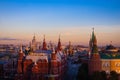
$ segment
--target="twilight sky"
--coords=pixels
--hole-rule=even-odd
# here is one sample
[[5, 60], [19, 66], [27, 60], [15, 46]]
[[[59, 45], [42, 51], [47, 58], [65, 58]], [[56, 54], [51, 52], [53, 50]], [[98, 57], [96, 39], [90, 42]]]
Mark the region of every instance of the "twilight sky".
[[22, 40], [30, 41], [35, 33], [37, 41], [42, 41], [44, 33], [46, 35], [46, 39], [48, 42], [51, 41], [53, 42], [58, 40], [59, 34], [61, 34], [61, 38], [63, 43], [70, 41], [73, 43], [77, 43], [87, 45], [92, 31], [92, 27], [96, 28], [95, 29], [95, 33], [97, 37], [98, 41], [98, 45], [104, 45], [109, 44], [111, 40], [112, 41], [114, 45], [120, 46], [120, 0], [0, 0], [0, 39], [1, 39], [0, 43], [4, 43], [3, 38], [10, 38]]

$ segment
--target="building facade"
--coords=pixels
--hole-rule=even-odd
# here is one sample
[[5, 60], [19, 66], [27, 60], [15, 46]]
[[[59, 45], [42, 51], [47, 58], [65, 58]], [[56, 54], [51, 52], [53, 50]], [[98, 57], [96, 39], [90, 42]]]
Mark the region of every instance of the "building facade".
[[59, 37], [58, 45], [56, 49], [55, 50], [54, 46], [52, 50], [47, 50], [47, 44], [45, 40], [45, 38], [44, 36], [43, 45], [42, 49], [32, 51], [30, 50], [29, 54], [23, 55], [25, 54], [22, 50], [22, 48], [20, 49], [18, 63], [17, 73], [18, 73], [16, 77], [16, 80], [35, 80], [33, 79], [40, 80], [63, 80], [63, 76], [66, 70], [66, 57], [62, 51], [61, 46], [61, 42]]
[[120, 73], [120, 54], [119, 50], [110, 44], [111, 45], [106, 46], [106, 48], [105, 49], [100, 51], [99, 53], [98, 51], [97, 44], [97, 40], [95, 34], [94, 35], [94, 30], [93, 30], [91, 39], [90, 40], [89, 44], [90, 46], [88, 64], [89, 72], [90, 76], [93, 72], [98, 71], [106, 71], [106, 73], [110, 74], [111, 71], [117, 71], [115, 72]]
[[102, 68], [102, 70], [107, 71], [105, 72], [110, 73], [110, 71], [115, 71], [120, 74], [120, 54], [119, 50], [112, 45], [112, 44], [108, 45], [107, 45], [103, 51], [102, 50], [100, 54], [101, 54]]

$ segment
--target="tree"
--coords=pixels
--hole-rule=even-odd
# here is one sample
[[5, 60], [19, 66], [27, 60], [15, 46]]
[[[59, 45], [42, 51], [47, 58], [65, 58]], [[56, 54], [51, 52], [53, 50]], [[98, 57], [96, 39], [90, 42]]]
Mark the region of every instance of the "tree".
[[97, 71], [93, 72], [93, 73], [91, 77], [91, 80], [105, 80], [103, 79], [102, 78], [101, 72]]
[[88, 80], [88, 64], [84, 63], [79, 67], [79, 70], [77, 76], [77, 80]]
[[109, 80], [118, 80], [118, 75], [115, 71], [111, 71], [110, 74]]
[[105, 71], [101, 71], [100, 73], [101, 73], [102, 80], [107, 80], [107, 75]]

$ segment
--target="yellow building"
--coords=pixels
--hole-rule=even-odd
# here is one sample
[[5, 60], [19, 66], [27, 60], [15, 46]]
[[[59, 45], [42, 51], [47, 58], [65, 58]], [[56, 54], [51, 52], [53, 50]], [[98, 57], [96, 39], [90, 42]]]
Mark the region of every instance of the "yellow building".
[[102, 70], [107, 71], [105, 72], [110, 73], [110, 71], [115, 71], [120, 74], [120, 53], [119, 53], [117, 48], [116, 48], [110, 44], [111, 45], [109, 45], [105, 48], [107, 49], [103, 51], [105, 52], [100, 53], [101, 57], [102, 66]]
[[117, 71], [115, 72], [120, 73], [120, 59], [101, 59], [102, 63], [102, 70], [107, 71], [105, 72], [110, 73], [110, 71]]

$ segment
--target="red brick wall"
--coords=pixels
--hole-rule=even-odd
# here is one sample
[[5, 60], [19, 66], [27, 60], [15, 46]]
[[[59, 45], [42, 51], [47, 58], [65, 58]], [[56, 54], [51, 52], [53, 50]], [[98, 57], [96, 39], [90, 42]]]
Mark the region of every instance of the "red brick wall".
[[99, 54], [95, 55], [97, 54], [93, 55], [92, 55], [91, 59], [88, 61], [89, 73], [90, 74], [91, 74], [95, 71], [101, 71], [101, 64], [102, 66]]

